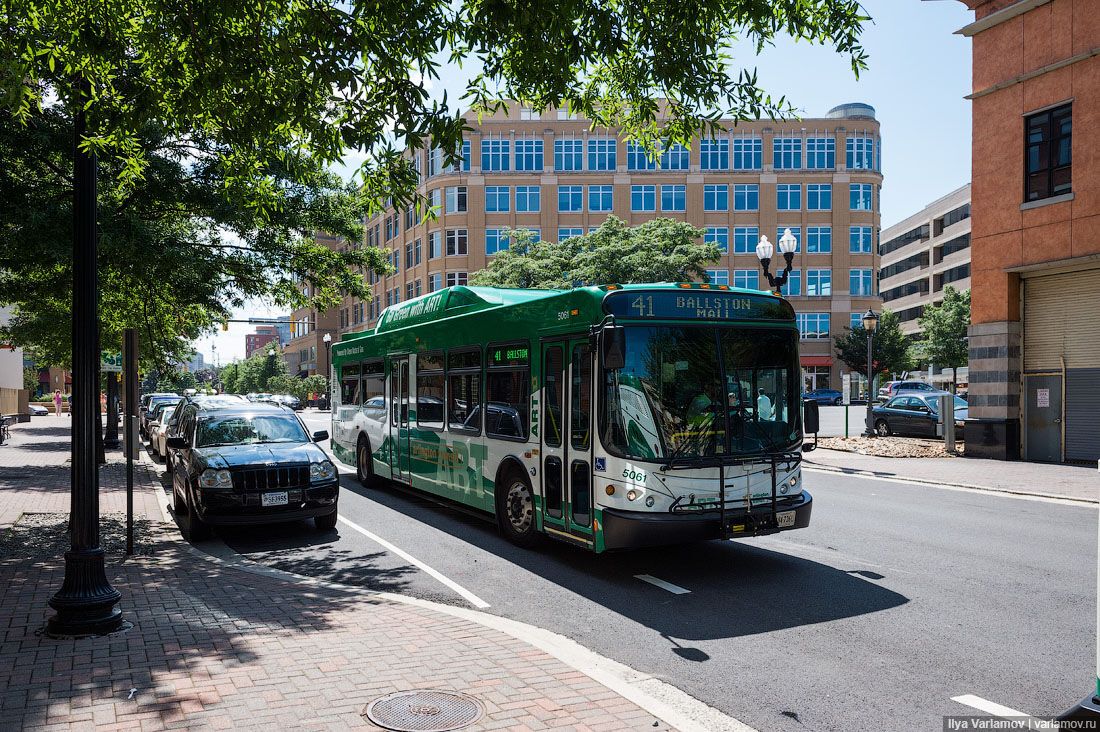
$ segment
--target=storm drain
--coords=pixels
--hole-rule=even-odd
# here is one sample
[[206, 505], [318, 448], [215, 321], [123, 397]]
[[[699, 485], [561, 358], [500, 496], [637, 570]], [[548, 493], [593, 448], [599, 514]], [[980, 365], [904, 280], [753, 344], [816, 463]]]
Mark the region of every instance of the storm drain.
[[479, 720], [484, 712], [481, 704], [470, 696], [454, 692], [434, 690], [418, 690], [392, 693], [372, 701], [363, 714], [373, 723], [385, 729], [397, 732], [444, 732], [463, 728]]

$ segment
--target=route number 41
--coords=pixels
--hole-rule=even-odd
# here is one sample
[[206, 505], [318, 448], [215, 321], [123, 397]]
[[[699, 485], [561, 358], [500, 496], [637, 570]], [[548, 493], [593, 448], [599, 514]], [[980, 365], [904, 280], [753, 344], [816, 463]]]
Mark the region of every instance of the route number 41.
[[640, 317], [654, 317], [653, 298], [652, 296], [638, 296], [631, 302], [631, 307], [637, 311]]

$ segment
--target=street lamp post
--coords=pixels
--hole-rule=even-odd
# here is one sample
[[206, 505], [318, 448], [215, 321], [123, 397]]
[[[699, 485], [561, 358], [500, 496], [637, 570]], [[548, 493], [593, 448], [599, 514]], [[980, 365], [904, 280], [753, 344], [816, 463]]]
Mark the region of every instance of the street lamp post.
[[785, 266], [782, 272], [774, 275], [770, 271], [770, 264], [775, 249], [766, 236], [762, 236], [756, 248], [756, 253], [759, 259], [765, 276], [768, 281], [771, 290], [777, 295], [781, 295], [781, 289], [786, 283], [792, 270], [793, 258], [799, 244], [792, 233], [791, 229], [787, 227], [779, 241], [779, 251], [784, 256]]
[[323, 397], [322, 408], [327, 408], [331, 391], [331, 379], [332, 375], [331, 358], [331, 344], [332, 338], [331, 334], [326, 332], [322, 338], [324, 344], [326, 356], [326, 391]]
[[873, 337], [880, 317], [870, 308], [862, 317], [862, 322], [867, 335], [867, 378], [868, 382], [867, 389], [866, 428], [865, 435], [870, 438], [875, 436], [873, 417], [873, 380], [874, 376], [873, 353]]

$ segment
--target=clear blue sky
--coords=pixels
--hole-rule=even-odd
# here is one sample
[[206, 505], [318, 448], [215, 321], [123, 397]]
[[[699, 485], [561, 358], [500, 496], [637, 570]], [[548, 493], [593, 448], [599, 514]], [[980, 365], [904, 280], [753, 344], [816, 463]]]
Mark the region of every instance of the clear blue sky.
[[[886, 228], [970, 180], [971, 122], [970, 102], [962, 98], [970, 92], [970, 40], [952, 33], [972, 20], [972, 14], [958, 0], [862, 0], [873, 21], [865, 27], [863, 41], [869, 55], [869, 67], [856, 81], [846, 58], [824, 47], [782, 39], [757, 58], [749, 46], [737, 61], [743, 67], [757, 67], [759, 83], [774, 96], [785, 95], [806, 117], [822, 116], [836, 104], [853, 101], [871, 103], [881, 124], [883, 141], [882, 227]], [[244, 357], [244, 334], [253, 330], [249, 326], [235, 324], [195, 344], [209, 359], [213, 342], [217, 343], [218, 362]], [[449, 100], [460, 98], [471, 70], [447, 65], [431, 86], [432, 95], [438, 98], [446, 91]], [[234, 317], [268, 317], [280, 312], [257, 303], [246, 308]]]

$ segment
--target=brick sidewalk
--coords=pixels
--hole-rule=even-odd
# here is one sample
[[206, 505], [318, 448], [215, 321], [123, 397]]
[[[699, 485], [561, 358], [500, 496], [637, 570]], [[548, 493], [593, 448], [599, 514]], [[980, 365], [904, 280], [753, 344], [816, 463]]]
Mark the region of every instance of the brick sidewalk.
[[1100, 498], [1100, 474], [1095, 466], [1089, 467], [1016, 461], [1011, 462], [965, 457], [927, 458], [886, 458], [836, 450], [820, 449], [805, 455], [805, 464], [809, 467], [819, 467], [827, 469], [871, 472], [881, 476], [968, 487], [978, 487], [996, 491], [1055, 496], [1097, 502]]
[[[34, 540], [63, 533], [21, 523], [0, 530], [0, 581], [5, 587], [0, 606], [0, 727], [16, 729], [316, 729], [375, 728], [360, 715], [371, 700], [394, 691], [430, 688], [457, 691], [475, 697], [485, 707], [485, 717], [467, 729], [570, 730], [670, 729], [664, 722], [564, 662], [505, 633], [434, 610], [332, 587], [308, 586], [199, 559], [183, 545], [174, 526], [161, 522], [150, 464], [138, 470], [141, 512], [152, 524], [141, 544], [147, 553], [125, 559], [118, 546], [107, 543], [109, 580], [124, 596], [120, 607], [134, 627], [106, 638], [55, 641], [39, 634], [49, 611], [47, 600], [60, 587], [63, 571], [58, 546], [43, 548]], [[39, 418], [13, 429], [13, 442], [0, 447], [0, 514], [4, 521], [23, 512], [68, 512], [67, 426]], [[104, 513], [116, 512], [124, 474], [117, 459], [102, 471]]]

